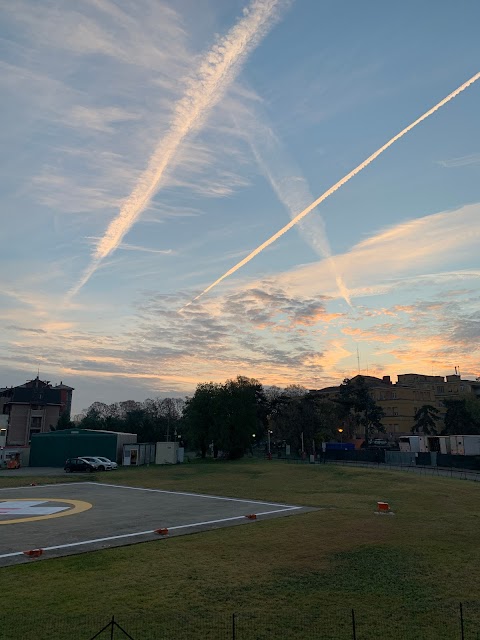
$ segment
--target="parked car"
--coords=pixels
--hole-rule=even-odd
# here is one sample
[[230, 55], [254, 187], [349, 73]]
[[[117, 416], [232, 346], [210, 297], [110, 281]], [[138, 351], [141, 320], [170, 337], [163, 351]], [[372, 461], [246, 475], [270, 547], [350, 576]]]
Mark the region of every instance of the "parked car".
[[104, 471], [108, 468], [104, 461], [103, 463], [98, 457], [94, 456], [81, 456], [81, 460], [82, 459], [88, 462], [93, 466], [94, 466], [96, 470], [100, 471]]
[[93, 472], [97, 470], [95, 466], [86, 460], [81, 458], [70, 458], [66, 460], [64, 468], [65, 472], [69, 473], [72, 472]]
[[115, 462], [105, 457], [97, 456], [96, 459], [103, 463], [105, 466], [107, 471], [108, 470], [113, 470], [118, 469], [118, 464]]
[[387, 439], [383, 439], [378, 438], [374, 440], [370, 443], [370, 447], [379, 448], [388, 448], [391, 446], [389, 441]]

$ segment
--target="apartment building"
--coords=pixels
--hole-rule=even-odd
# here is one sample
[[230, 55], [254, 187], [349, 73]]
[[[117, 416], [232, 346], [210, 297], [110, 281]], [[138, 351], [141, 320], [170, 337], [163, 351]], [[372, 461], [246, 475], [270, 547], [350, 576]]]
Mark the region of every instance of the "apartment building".
[[43, 381], [37, 376], [36, 378], [16, 387], [9, 387], [0, 389], [0, 414], [7, 416], [7, 427], [6, 442], [7, 446], [28, 446], [32, 434], [50, 432], [56, 425], [60, 416], [64, 413], [70, 414], [73, 388], [61, 383], [54, 386], [48, 381]]
[[[437, 430], [441, 431], [444, 427], [444, 420], [446, 409], [443, 400], [448, 399], [460, 399], [473, 394], [480, 398], [480, 380], [463, 380], [459, 374], [444, 376], [432, 376], [413, 373], [409, 374], [398, 374], [396, 384], [391, 382], [390, 375], [379, 378], [371, 376], [363, 376], [372, 396], [376, 402], [386, 413], [382, 423], [391, 439], [410, 434], [415, 422], [414, 417], [418, 409], [425, 405], [430, 405], [438, 409], [440, 418], [437, 424]], [[338, 397], [340, 386], [322, 389], [316, 392], [329, 399], [334, 399]]]

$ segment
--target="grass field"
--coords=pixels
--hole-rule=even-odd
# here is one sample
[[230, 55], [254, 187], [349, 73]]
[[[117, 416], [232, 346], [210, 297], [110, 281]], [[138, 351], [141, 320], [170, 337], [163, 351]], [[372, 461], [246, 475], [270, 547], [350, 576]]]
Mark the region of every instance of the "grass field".
[[[350, 609], [356, 610], [357, 638], [461, 638], [457, 603], [464, 602], [466, 640], [480, 638], [480, 487], [477, 483], [379, 470], [248, 460], [228, 463], [212, 462], [176, 466], [122, 469], [108, 474], [108, 482], [155, 488], [192, 491], [319, 507], [315, 512], [158, 541], [0, 569], [1, 615], [23, 626], [20, 635], [2, 635], [0, 624], [0, 638], [28, 637], [29, 628], [36, 628], [35, 638], [83, 638], [87, 635], [70, 635], [65, 628], [81, 618], [104, 621], [114, 614], [142, 630], [135, 638], [158, 638], [162, 624], [172, 624], [167, 638], [203, 638], [230, 637], [230, 615], [234, 612], [257, 615], [258, 625], [252, 619], [244, 636], [237, 625], [237, 638], [289, 638], [316, 637], [351, 638]], [[388, 500], [396, 516], [374, 516], [377, 500]], [[303, 616], [317, 618], [324, 636], [305, 629]], [[1, 479], [1, 486], [29, 484], [32, 478]], [[227, 635], [207, 630], [203, 621], [225, 625]], [[41, 626], [56, 625], [54, 634], [41, 636]], [[44, 479], [47, 484], [65, 477]], [[104, 480], [107, 476], [98, 474], [93, 480]]]

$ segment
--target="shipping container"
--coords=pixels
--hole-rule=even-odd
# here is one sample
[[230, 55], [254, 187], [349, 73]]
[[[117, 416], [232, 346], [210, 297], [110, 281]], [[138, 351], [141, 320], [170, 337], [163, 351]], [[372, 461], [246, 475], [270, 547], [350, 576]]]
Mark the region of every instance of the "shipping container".
[[122, 464], [125, 466], [132, 466], [147, 465], [155, 462], [155, 443], [131, 443], [123, 445], [123, 457]]
[[156, 449], [155, 464], [176, 464], [178, 461], [178, 456], [177, 452], [178, 448], [178, 442], [156, 442]]

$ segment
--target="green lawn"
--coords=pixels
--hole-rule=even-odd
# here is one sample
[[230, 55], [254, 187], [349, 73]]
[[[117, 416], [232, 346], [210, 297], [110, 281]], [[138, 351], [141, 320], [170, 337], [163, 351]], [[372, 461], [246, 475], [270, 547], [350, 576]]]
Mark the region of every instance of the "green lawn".
[[[22, 625], [20, 635], [1, 635], [9, 625], [0, 624], [0, 638], [28, 637], [34, 627], [36, 638], [88, 638], [88, 630], [115, 614], [135, 638], [231, 638], [231, 612], [243, 613], [236, 622], [236, 638], [351, 638], [351, 608], [355, 609], [358, 639], [377, 638], [461, 638], [457, 603], [464, 602], [466, 640], [480, 639], [480, 485], [471, 482], [381, 470], [248, 460], [235, 462], [197, 463], [173, 467], [130, 468], [92, 478], [123, 484], [283, 502], [318, 507], [319, 511], [174, 538], [0, 569], [1, 616]], [[378, 499], [390, 502], [396, 516], [375, 516], [374, 512]], [[8, 478], [9, 486], [31, 483], [33, 478]], [[310, 617], [318, 623], [323, 635], [307, 622]], [[76, 625], [78, 635], [71, 635], [71, 625]]]

